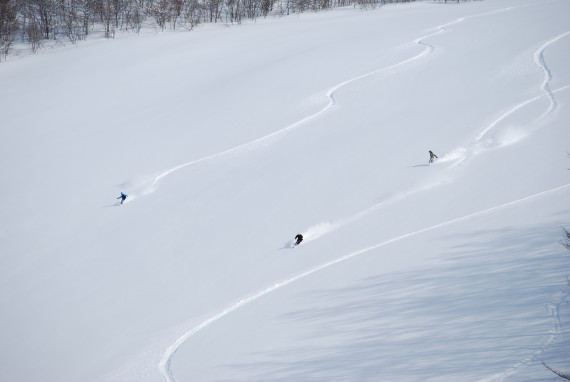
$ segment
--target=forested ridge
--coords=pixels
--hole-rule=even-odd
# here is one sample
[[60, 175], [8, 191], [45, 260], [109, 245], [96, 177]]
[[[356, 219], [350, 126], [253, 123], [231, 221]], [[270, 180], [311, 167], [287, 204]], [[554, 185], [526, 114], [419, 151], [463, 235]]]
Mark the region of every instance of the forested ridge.
[[185, 29], [190, 30], [201, 23], [240, 23], [243, 19], [252, 20], [270, 15], [277, 16], [348, 6], [367, 8], [389, 3], [411, 2], [415, 0], [227, 0], [0, 0], [0, 59], [5, 59], [11, 51], [15, 43], [26, 43], [34, 53], [49, 41], [56, 41], [76, 43], [95, 31], [103, 33], [106, 38], [114, 38], [116, 31], [127, 31], [138, 33], [145, 26], [161, 29]]

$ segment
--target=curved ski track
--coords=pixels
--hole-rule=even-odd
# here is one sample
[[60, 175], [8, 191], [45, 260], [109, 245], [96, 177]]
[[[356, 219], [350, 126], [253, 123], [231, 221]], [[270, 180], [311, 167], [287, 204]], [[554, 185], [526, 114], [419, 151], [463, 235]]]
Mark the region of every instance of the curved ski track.
[[542, 119], [552, 112], [556, 108], [557, 104], [556, 100], [554, 96], [554, 92], [564, 90], [570, 86], [566, 86], [554, 91], [550, 90], [550, 81], [552, 78], [551, 72], [544, 59], [544, 52], [546, 48], [563, 38], [570, 35], [570, 31], [568, 31], [555, 37], [546, 42], [533, 53], [533, 62], [544, 72], [544, 78], [540, 88], [544, 94], [534, 97], [514, 106], [501, 115], [482, 131], [476, 138], [477, 141], [481, 141], [487, 133], [493, 129], [498, 124], [506, 118], [525, 106], [545, 96], [549, 98], [550, 104], [548, 108], [535, 122]]
[[165, 171], [156, 176], [150, 185], [147, 186], [143, 194], [147, 194], [153, 192], [161, 180], [175, 172], [192, 165], [215, 159], [217, 159], [244, 151], [250, 151], [260, 144], [283, 135], [323, 115], [333, 107], [336, 103], [334, 95], [336, 91], [356, 81], [382, 73], [410, 63], [420, 59], [428, 55], [434, 51], [435, 47], [423, 41], [426, 39], [432, 37], [438, 34], [446, 32], [448, 27], [462, 22], [467, 19], [505, 12], [514, 9], [514, 7], [505, 8], [480, 14], [462, 17], [451, 22], [435, 27], [436, 31], [412, 41], [417, 45], [423, 46], [424, 50], [418, 54], [402, 61], [347, 80], [332, 87], [326, 91], [325, 96], [329, 102], [320, 110], [289, 125], [284, 128], [254, 140], [226, 150], [185, 163], [179, 165]]
[[[182, 164], [165, 171], [155, 177], [152, 183], [148, 188], [149, 190], [147, 193], [154, 191], [158, 183], [164, 178], [179, 170], [189, 166], [210, 160], [217, 159], [237, 153], [241, 151], [248, 151], [254, 148], [260, 144], [271, 140], [298, 128], [304, 124], [321, 116], [331, 109], [336, 103], [334, 93], [338, 90], [349, 84], [370, 76], [393, 69], [419, 59], [433, 51], [433, 47], [426, 44], [416, 41], [417, 44], [425, 45], [426, 48], [420, 53], [413, 57], [392, 65], [387, 66], [377, 70], [349, 79], [334, 86], [326, 91], [325, 95], [328, 100], [327, 104], [320, 110], [291, 124], [287, 127], [233, 148]], [[439, 31], [433, 34], [440, 33]]]
[[533, 57], [535, 64], [543, 70], [544, 74], [544, 79], [541, 88], [542, 90], [550, 100], [550, 106], [545, 112], [539, 119], [541, 119], [552, 112], [557, 106], [557, 102], [550, 88], [550, 81], [552, 78], [552, 74], [550, 70], [546, 64], [544, 58], [544, 50], [551, 45], [561, 39], [569, 35], [570, 35], [570, 31], [568, 31], [558, 36], [557, 36], [546, 42], [534, 53]]
[[[486, 214], [548, 194], [570, 187], [570, 183], [562, 186], [548, 190], [517, 200], [444, 222], [413, 232], [402, 235], [366, 248], [355, 251], [341, 257], [308, 270], [291, 278], [278, 282], [256, 293], [241, 299], [183, 334], [170, 346], [166, 349], [158, 364], [159, 370], [168, 382], [174, 382], [175, 378], [170, 368], [171, 358], [182, 344], [195, 334], [239, 308], [282, 287], [339, 263], [397, 241], [481, 215]], [[476, 15], [462, 17], [448, 23], [436, 27], [434, 32], [414, 40], [414, 43], [425, 47], [423, 51], [413, 57], [392, 65], [358, 76], [335, 85], [326, 92], [328, 103], [324, 108], [280, 130], [239, 146], [174, 167], [156, 176], [150, 188], [151, 193], [160, 180], [180, 169], [205, 161], [230, 155], [246, 149], [250, 150], [259, 144], [289, 132], [312, 120], [317, 118], [332, 108], [336, 103], [334, 93], [343, 87], [364, 78], [399, 67], [420, 59], [434, 51], [436, 48], [423, 40], [447, 31], [450, 26], [460, 23], [469, 18], [478, 17], [495, 14], [515, 9], [515, 6]], [[553, 93], [567, 89], [570, 85], [552, 91], [549, 86], [552, 75], [544, 59], [544, 50], [557, 41], [569, 35], [570, 31], [553, 38], [546, 42], [533, 53], [534, 63], [541, 68], [544, 73], [544, 78], [541, 88], [544, 94], [534, 97], [515, 106], [504, 113], [483, 130], [476, 138], [477, 143], [490, 131], [508, 116], [527, 105], [545, 96], [549, 97], [550, 103], [549, 107], [537, 120], [542, 119], [553, 111], [558, 105]], [[353, 216], [345, 220], [345, 224], [355, 221], [386, 203], [385, 201]], [[425, 189], [425, 187], [417, 191], [409, 191], [406, 195], [410, 195]], [[395, 199], [401, 200], [404, 196]], [[464, 158], [457, 162], [463, 162]]]
[[[390, 244], [401, 240], [463, 221], [479, 216], [491, 213], [547, 195], [570, 187], [570, 183], [538, 193], [513, 201], [453, 219], [428, 227], [412, 232], [404, 234], [365, 248], [355, 251], [331, 261], [312, 268], [304, 272], [292, 277], [278, 282], [258, 292], [241, 299], [191, 329], [178, 338], [172, 345], [167, 348], [158, 364], [159, 370], [165, 377], [168, 382], [175, 382], [176, 380], [170, 369], [171, 358], [182, 344], [195, 334], [239, 308], [264, 296], [274, 291], [329, 267]], [[552, 342], [553, 338], [545, 346]]]

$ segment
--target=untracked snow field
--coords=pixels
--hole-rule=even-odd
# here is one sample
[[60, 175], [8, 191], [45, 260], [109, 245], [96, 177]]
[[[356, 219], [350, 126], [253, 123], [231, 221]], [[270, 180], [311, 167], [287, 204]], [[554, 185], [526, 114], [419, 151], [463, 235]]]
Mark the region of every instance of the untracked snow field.
[[[464, 2], [421, 2], [360, 10], [351, 7], [233, 25], [215, 24], [184, 31], [121, 36], [113, 40], [98, 39], [11, 58], [0, 64], [0, 381], [20, 382], [213, 381], [271, 382], [276, 381], [560, 381], [542, 362], [562, 372], [570, 373], [570, 253], [561, 244], [564, 228], [570, 225], [570, 0], [487, 0]], [[293, 249], [293, 237], [300, 232], [306, 239]], [[429, 149], [439, 157], [428, 167]], [[129, 195], [124, 206], [119, 204], [120, 191]]]

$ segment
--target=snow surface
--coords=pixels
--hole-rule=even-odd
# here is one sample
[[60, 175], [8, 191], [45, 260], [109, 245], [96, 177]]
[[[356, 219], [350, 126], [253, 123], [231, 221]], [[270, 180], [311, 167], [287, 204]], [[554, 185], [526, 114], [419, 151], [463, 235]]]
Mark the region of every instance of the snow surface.
[[[566, 373], [570, 371], [570, 254], [561, 244], [563, 226], [570, 228], [570, 18], [569, 0], [490, 0], [462, 3], [422, 2], [363, 11], [352, 8], [266, 20], [239, 26], [209, 25], [190, 32], [123, 37], [48, 50], [0, 64], [0, 172], [2, 176], [0, 207], [0, 381], [557, 381], [541, 362]], [[300, 247], [290, 248], [297, 232], [306, 236]], [[116, 198], [122, 190], [130, 196], [122, 207]], [[430, 148], [440, 159], [427, 167]]]

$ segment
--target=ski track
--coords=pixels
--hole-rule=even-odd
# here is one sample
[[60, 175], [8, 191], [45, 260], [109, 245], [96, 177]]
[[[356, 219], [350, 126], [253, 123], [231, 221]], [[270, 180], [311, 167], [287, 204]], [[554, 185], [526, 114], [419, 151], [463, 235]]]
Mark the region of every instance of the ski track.
[[[412, 232], [404, 234], [365, 248], [355, 251], [331, 261], [314, 267], [293, 277], [278, 282], [254, 294], [243, 298], [211, 317], [191, 329], [178, 338], [171, 346], [167, 348], [158, 364], [159, 369], [166, 379], [167, 382], [175, 382], [176, 380], [170, 368], [171, 359], [181, 345], [194, 335], [212, 324], [236, 310], [276, 290], [286, 286], [306, 277], [337, 264], [385, 246], [408, 238], [414, 236], [483, 215], [488, 214], [545, 196], [570, 187], [570, 183], [544, 191], [513, 201], [456, 218], [428, 227]], [[554, 341], [554, 337], [560, 329], [556, 329], [551, 335], [551, 337], [538, 353], [541, 353], [548, 345]], [[565, 298], [562, 298], [556, 306], [559, 307]], [[551, 309], [555, 315], [559, 309], [555, 308]], [[526, 363], [529, 360], [524, 359], [520, 364]], [[514, 370], [519, 364], [518, 364], [508, 370]], [[534, 354], [530, 357], [536, 357], [540, 354]]]
[[298, 128], [303, 125], [323, 115], [333, 107], [336, 103], [334, 95], [338, 90], [352, 83], [405, 65], [421, 59], [430, 54], [435, 50], [434, 46], [424, 42], [424, 40], [444, 32], [448, 31], [448, 27], [462, 22], [470, 18], [481, 17], [513, 10], [516, 7], [508, 7], [506, 8], [480, 14], [462, 17], [450, 22], [436, 27], [436, 31], [412, 41], [417, 45], [424, 47], [423, 51], [412, 57], [399, 62], [361, 75], [347, 80], [332, 87], [326, 91], [325, 96], [328, 100], [327, 104], [320, 110], [308, 116], [301, 119], [282, 129], [238, 146], [176, 166], [157, 175], [149, 186], [148, 184], [140, 194], [145, 195], [155, 191], [160, 181], [166, 177], [184, 168], [200, 163], [215, 159], [219, 159], [243, 151], [251, 151], [261, 144], [268, 142]]
[[[501, 122], [514, 113], [537, 100], [548, 97], [550, 104], [546, 111], [532, 123], [538, 122], [554, 111], [558, 105], [554, 94], [568, 89], [570, 84], [554, 90], [550, 90], [550, 82], [552, 78], [552, 74], [544, 59], [544, 51], [551, 45], [563, 38], [570, 35], [570, 30], [549, 40], [539, 47], [533, 54], [533, 62], [544, 72], [544, 79], [540, 87], [543, 93], [520, 103], [514, 106], [498, 117], [477, 136], [475, 143], [470, 150], [463, 148], [452, 151], [453, 157], [444, 156], [442, 161], [459, 158], [449, 167], [452, 168], [465, 161], [468, 157], [468, 150], [473, 154], [480, 152], [479, 147], [483, 138]], [[345, 225], [356, 221], [373, 212], [379, 208], [403, 200], [410, 196], [440, 185], [443, 182], [434, 182], [415, 189], [409, 190], [379, 203], [337, 223], [321, 223], [307, 229], [305, 241], [311, 241], [331, 232]], [[481, 380], [481, 382], [501, 381], [513, 374], [522, 366], [539, 357], [554, 341], [559, 333], [564, 332], [560, 316], [560, 306], [570, 294], [568, 293], [558, 299], [557, 304], [550, 304], [549, 311], [555, 322], [551, 334], [539, 350], [507, 368], [507, 370]], [[532, 197], [543, 194], [536, 195], [461, 218], [396, 238], [369, 248], [353, 253], [309, 271], [291, 280], [291, 282], [342, 261], [368, 251], [404, 238], [480, 214], [487, 213], [497, 209], [527, 200]], [[416, 40], [416, 44], [425, 45], [431, 53], [435, 48], [423, 41], [424, 39], [446, 31], [446, 27], [463, 21], [465, 17], [438, 27], [438, 31], [429, 35]], [[287, 282], [282, 282], [275, 285], [282, 285]], [[561, 188], [550, 190], [555, 192]]]
[[307, 243], [330, 233], [335, 230], [344, 226], [355, 222], [369, 215], [380, 208], [399, 202], [411, 196], [443, 184], [446, 181], [433, 181], [405, 191], [399, 192], [399, 193], [352, 215], [336, 222], [325, 222], [314, 225], [302, 232], [304, 236], [304, 242]]
[[548, 109], [536, 120], [540, 120], [553, 111], [557, 105], [557, 103], [553, 93], [550, 89], [550, 82], [552, 78], [552, 74], [545, 61], [544, 56], [544, 52], [546, 48], [563, 38], [570, 35], [570, 31], [568, 31], [551, 39], [538, 48], [533, 54], [533, 61], [544, 73], [544, 78], [540, 88], [544, 94], [525, 101], [513, 107], [503, 114], [484, 129], [476, 138], [477, 141], [481, 141], [485, 135], [499, 123], [509, 116], [523, 107], [545, 96], [549, 97], [550, 103]]
[[150, 185], [145, 190], [142, 194], [147, 194], [155, 191], [158, 184], [161, 180], [175, 172], [189, 166], [214, 159], [218, 159], [238, 153], [242, 151], [250, 151], [261, 144], [269, 141], [285, 134], [323, 115], [333, 107], [336, 103], [334, 93], [347, 85], [367, 77], [402, 66], [419, 59], [432, 52], [433, 48], [416, 40], [416, 44], [425, 45], [425, 49], [420, 53], [411, 58], [350, 79], [340, 83], [327, 90], [325, 95], [328, 100], [327, 105], [315, 113], [303, 118], [280, 130], [227, 150], [198, 159], [174, 167], [156, 176]]
[[[544, 59], [544, 53], [545, 49], [554, 43], [570, 34], [570, 30], [549, 40], [533, 53], [534, 63], [541, 68], [544, 73], [544, 80], [540, 87], [543, 93], [520, 103], [511, 108], [502, 114], [481, 132], [476, 138], [474, 144], [467, 148], [463, 147], [454, 150], [449, 154], [443, 156], [440, 160], [441, 162], [454, 161], [448, 168], [453, 168], [466, 161], [469, 157], [482, 151], [481, 147], [484, 136], [488, 133], [506, 118], [528, 105], [547, 96], [550, 101], [550, 106], [544, 113], [533, 122], [534, 123], [544, 118], [556, 109], [557, 103], [553, 94], [570, 88], [570, 84], [552, 91], [549, 86], [552, 75]], [[320, 223], [311, 227], [306, 230], [305, 241], [311, 241], [331, 232], [345, 225], [356, 221], [368, 215], [381, 207], [395, 203], [415, 194], [441, 185], [444, 181], [435, 181], [406, 191], [402, 192], [395, 196], [370, 207], [338, 222], [330, 223], [331, 222]], [[452, 22], [437, 27], [437, 32], [428, 35], [415, 40], [416, 44], [425, 46], [430, 53], [436, 48], [422, 41], [425, 39], [438, 34], [447, 31], [447, 27], [461, 22], [469, 17], [463, 17]], [[502, 10], [480, 15], [469, 16], [476, 17], [510, 10], [513, 8], [507, 8]], [[500, 142], [499, 147], [503, 144]]]
[[[151, 185], [149, 185], [143, 194], [153, 193], [159, 182], [166, 177], [177, 171], [187, 167], [193, 165], [214, 159], [222, 158], [243, 151], [250, 151], [261, 144], [283, 135], [323, 115], [333, 107], [336, 103], [334, 93], [347, 85], [357, 81], [407, 64], [416, 60], [420, 59], [433, 51], [433, 47], [418, 40], [414, 41], [419, 45], [424, 45], [425, 49], [420, 53], [408, 59], [347, 80], [336, 85], [326, 91], [325, 96], [328, 100], [327, 104], [320, 110], [315, 113], [303, 118], [280, 130], [227, 150], [198, 159], [174, 167], [162, 173], [155, 177]], [[426, 37], [442, 32], [439, 31]]]
[[544, 58], [544, 52], [547, 48], [561, 39], [570, 35], [570, 30], [557, 36], [552, 38], [539, 47], [533, 54], [533, 61], [535, 65], [539, 67], [544, 74], [543, 81], [540, 86], [540, 90], [543, 94], [533, 97], [515, 105], [503, 113], [486, 127], [476, 136], [475, 141], [471, 146], [467, 148], [463, 147], [457, 148], [441, 158], [440, 162], [455, 161], [449, 166], [452, 168], [457, 166], [465, 161], [470, 157], [482, 151], [482, 148], [494, 147], [493, 144], [501, 146], [509, 142], [495, 142], [491, 139], [486, 142], [483, 139], [500, 124], [504, 120], [526, 106], [545, 97], [549, 98], [549, 105], [543, 114], [530, 123], [531, 125], [540, 121], [552, 113], [558, 105], [554, 94], [570, 88], [570, 84], [554, 90], [550, 90], [550, 82], [552, 78], [552, 74]]
[[[500, 147], [513, 142], [495, 142], [491, 139], [486, 140], [482, 139], [501, 122], [522, 108], [545, 97], [545, 94], [541, 94], [517, 104], [502, 114], [490, 124], [477, 136], [474, 143], [467, 147], [459, 147], [442, 156], [438, 161], [442, 163], [447, 162], [453, 162], [448, 168], [453, 168], [458, 166], [474, 156], [480, 153], [485, 149]], [[551, 91], [550, 93], [555, 94], [561, 92], [570, 88], [570, 85], [566, 85]], [[555, 109], [549, 107], [548, 111], [531, 123], [536, 123], [549, 114]]]
[[[176, 381], [170, 367], [172, 357], [183, 343], [200, 331], [239, 308], [282, 287], [339, 263], [387, 245], [419, 234], [474, 217], [512, 206], [570, 186], [569, 184], [536, 194], [514, 201], [451, 220], [410, 233], [402, 235], [380, 243], [351, 253], [311, 269], [286, 280], [279, 282], [252, 295], [241, 299], [188, 331], [181, 336], [170, 346], [166, 350], [158, 363], [158, 369], [168, 382]], [[462, 17], [450, 22], [436, 27], [436, 31], [414, 40], [415, 45], [424, 47], [423, 51], [410, 58], [402, 61], [347, 80], [336, 85], [325, 92], [328, 101], [327, 105], [320, 110], [280, 130], [236, 147], [192, 161], [174, 167], [156, 176], [144, 194], [154, 192], [159, 182], [166, 177], [177, 171], [189, 166], [210, 160], [222, 158], [242, 151], [255, 149], [259, 144], [264, 143], [287, 133], [321, 116], [331, 109], [336, 103], [334, 95], [336, 91], [356, 81], [387, 71], [400, 67], [420, 59], [432, 53], [436, 47], [424, 41], [439, 34], [447, 32], [449, 27], [471, 18], [487, 16], [512, 10], [517, 7], [509, 7], [476, 15]], [[550, 99], [550, 105], [547, 111], [537, 119], [542, 119], [553, 111], [557, 104], [553, 94], [570, 87], [569, 85], [551, 92], [549, 85], [552, 75], [544, 59], [544, 50], [553, 43], [570, 34], [566, 32], [544, 43], [533, 55], [535, 64], [541, 68], [546, 75], [540, 89], [545, 93], [516, 105], [494, 121], [477, 136], [476, 140], [478, 144], [485, 135], [507, 117], [525, 106], [545, 96]], [[358, 220], [384, 205], [393, 203], [404, 199], [409, 196], [436, 186], [442, 182], [438, 182], [403, 193], [377, 204], [338, 223], [321, 223], [309, 228], [305, 241], [313, 240], [340, 227]], [[467, 150], [463, 148], [463, 153], [452, 167], [464, 161], [466, 157]]]
[[561, 39], [569, 35], [570, 35], [570, 31], [566, 32], [553, 38], [542, 45], [533, 55], [534, 63], [542, 69], [544, 73], [544, 78], [543, 82], [541, 86], [542, 91], [547, 95], [550, 101], [550, 104], [548, 108], [545, 112], [539, 119], [541, 119], [552, 112], [556, 107], [557, 103], [552, 91], [550, 89], [550, 82], [552, 78], [552, 74], [545, 62], [544, 55], [544, 50], [551, 45]]

